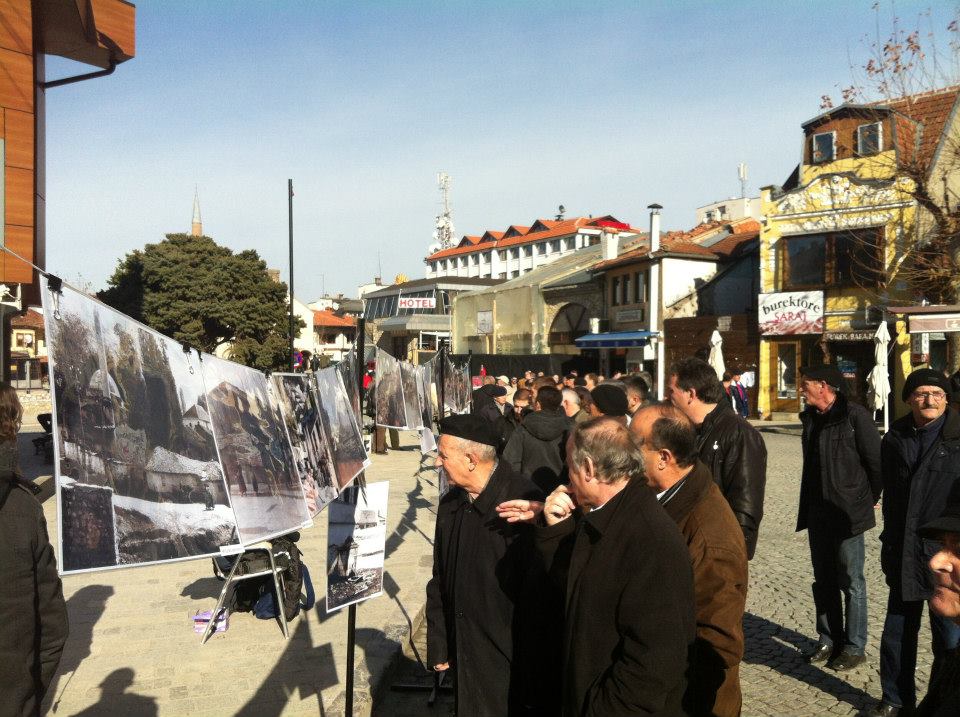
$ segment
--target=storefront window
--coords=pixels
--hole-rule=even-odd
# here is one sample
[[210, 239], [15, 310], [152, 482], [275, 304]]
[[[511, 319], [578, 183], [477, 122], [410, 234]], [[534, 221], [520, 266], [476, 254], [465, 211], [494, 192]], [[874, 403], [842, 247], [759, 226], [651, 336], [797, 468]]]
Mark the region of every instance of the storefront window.
[[781, 399], [797, 399], [797, 377], [796, 373], [797, 359], [796, 355], [797, 345], [789, 342], [778, 346], [777, 355], [777, 396]]

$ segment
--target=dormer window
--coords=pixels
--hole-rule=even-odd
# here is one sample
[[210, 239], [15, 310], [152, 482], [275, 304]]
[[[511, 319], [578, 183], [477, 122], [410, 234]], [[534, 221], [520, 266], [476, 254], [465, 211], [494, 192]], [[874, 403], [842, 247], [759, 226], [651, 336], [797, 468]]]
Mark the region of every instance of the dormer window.
[[858, 155], [863, 156], [871, 155], [879, 153], [882, 148], [882, 126], [880, 122], [875, 122], [858, 126], [856, 131], [857, 149]]
[[825, 163], [833, 161], [836, 155], [836, 133], [832, 131], [831, 132], [817, 133], [812, 135], [812, 159], [813, 163]]

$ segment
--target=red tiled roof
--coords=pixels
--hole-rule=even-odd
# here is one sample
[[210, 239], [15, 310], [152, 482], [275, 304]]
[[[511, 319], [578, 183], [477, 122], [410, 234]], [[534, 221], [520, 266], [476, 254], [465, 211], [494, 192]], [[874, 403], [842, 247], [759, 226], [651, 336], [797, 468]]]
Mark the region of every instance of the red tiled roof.
[[329, 309], [314, 311], [314, 326], [335, 327], [355, 327], [355, 318], [347, 316], [340, 316]]
[[[919, 142], [915, 144], [909, 122], [904, 122], [898, 118], [897, 125], [898, 132], [904, 132], [901, 136], [901, 146], [905, 149], [915, 146], [917, 151], [916, 159], [921, 166], [929, 167], [939, 146], [949, 119], [960, 95], [960, 85], [907, 96], [887, 102], [876, 103], [880, 106], [888, 107], [919, 123]], [[913, 159], [908, 156], [905, 161]]]
[[11, 320], [11, 328], [42, 330], [44, 329], [44, 323], [43, 314], [31, 308], [26, 311], [24, 315], [16, 315]]
[[759, 236], [759, 226], [758, 229], [750, 232], [735, 232], [714, 244], [710, 247], [710, 251], [718, 255], [726, 257], [731, 257], [736, 255], [752, 242], [754, 242]]
[[[492, 237], [496, 242], [490, 242], [491, 246], [465, 245], [443, 249], [428, 256], [425, 260], [430, 261], [492, 249], [500, 249], [544, 240], [576, 233], [581, 227], [588, 226], [602, 227], [603, 226], [619, 228], [630, 231], [637, 231], [628, 224], [621, 223], [615, 217], [605, 215], [600, 217], [577, 217], [560, 221], [538, 219], [530, 229], [536, 228], [537, 224], [543, 225], [546, 229], [529, 230], [521, 235], [504, 238], [505, 232], [489, 230], [484, 233], [483, 238]], [[512, 225], [517, 230], [528, 228], [517, 225]]]

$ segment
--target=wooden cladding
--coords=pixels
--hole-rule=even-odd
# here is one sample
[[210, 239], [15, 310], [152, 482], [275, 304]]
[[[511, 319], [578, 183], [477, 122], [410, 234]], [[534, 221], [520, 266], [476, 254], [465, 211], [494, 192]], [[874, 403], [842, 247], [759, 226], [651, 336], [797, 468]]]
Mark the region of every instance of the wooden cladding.
[[0, 48], [31, 56], [33, 51], [33, 46], [31, 10], [31, 3], [23, 0], [0, 0]]

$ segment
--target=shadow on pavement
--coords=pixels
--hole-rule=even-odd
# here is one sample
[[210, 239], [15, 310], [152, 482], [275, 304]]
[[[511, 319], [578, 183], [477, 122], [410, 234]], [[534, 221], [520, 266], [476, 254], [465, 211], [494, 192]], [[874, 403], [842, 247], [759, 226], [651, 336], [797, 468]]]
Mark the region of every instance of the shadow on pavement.
[[122, 714], [126, 717], [158, 717], [158, 706], [155, 698], [131, 693], [126, 691], [134, 681], [135, 671], [129, 668], [121, 668], [109, 674], [100, 684], [101, 696], [99, 701], [80, 712], [76, 713], [71, 717], [111, 717]]
[[[332, 647], [329, 643], [318, 647], [313, 647], [309, 623], [302, 616], [289, 640], [288, 645], [269, 674], [246, 704], [236, 713], [236, 717], [277, 717], [282, 713], [291, 696], [298, 691], [301, 701], [315, 695], [320, 715], [326, 715], [323, 704], [322, 691], [339, 683]], [[317, 614], [326, 617], [318, 605]]]
[[[46, 694], [53, 702], [49, 712], [53, 714], [57, 713], [61, 693], [66, 690], [74, 673], [84, 659], [90, 655], [93, 636], [93, 628], [104, 612], [108, 600], [114, 593], [114, 588], [106, 585], [89, 585], [81, 588], [66, 601], [69, 624], [69, 634], [57, 672]], [[65, 682], [61, 688], [60, 681]]]
[[876, 702], [876, 698], [844, 680], [841, 673], [835, 673], [829, 668], [808, 664], [801, 655], [802, 650], [813, 646], [814, 640], [795, 631], [747, 612], [744, 616], [745, 648], [744, 663], [767, 666], [783, 675], [816, 687], [823, 692], [860, 710], [872, 707]]
[[181, 597], [188, 597], [194, 600], [201, 600], [218, 599], [224, 582], [212, 576], [198, 579], [183, 588], [181, 592]]

